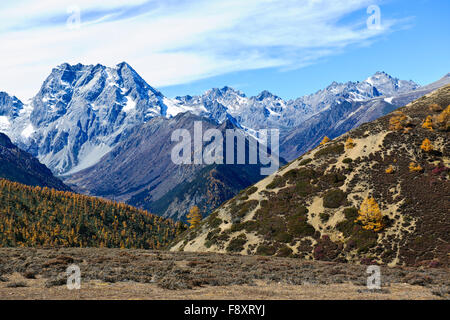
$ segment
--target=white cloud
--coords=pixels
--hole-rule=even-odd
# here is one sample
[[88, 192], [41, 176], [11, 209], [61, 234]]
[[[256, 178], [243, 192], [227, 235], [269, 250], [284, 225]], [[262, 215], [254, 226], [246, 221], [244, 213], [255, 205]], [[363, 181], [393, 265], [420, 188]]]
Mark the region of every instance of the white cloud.
[[[364, 26], [367, 16], [365, 10], [374, 0], [315, 0], [303, 1], [243, 0], [215, 1], [211, 0], [171, 1], [153, 1], [146, 12], [117, 20], [97, 18], [93, 21], [85, 21], [83, 15], [94, 9], [111, 17], [111, 10], [117, 9], [121, 13], [121, 1], [102, 2], [89, 0], [67, 2], [45, 0], [37, 2], [21, 1], [8, 4], [0, 12], [0, 30], [10, 30], [0, 33], [0, 89], [24, 99], [36, 93], [44, 79], [55, 66], [63, 62], [113, 65], [126, 60], [152, 85], [158, 87], [186, 82], [234, 71], [255, 69], [268, 67], [295, 68], [309, 64], [321, 57], [335, 53], [353, 44], [371, 40], [382, 34], [389, 32], [394, 22], [382, 18], [383, 26], [380, 30], [369, 30]], [[81, 9], [81, 29], [69, 30], [63, 22], [47, 23], [51, 17], [65, 17], [67, 6], [78, 5]], [[361, 17], [346, 23], [339, 22], [344, 16], [361, 11]], [[29, 25], [31, 21], [41, 21], [27, 28], [11, 29], [21, 25]], [[144, 1], [134, 0], [131, 5], [142, 5]]]

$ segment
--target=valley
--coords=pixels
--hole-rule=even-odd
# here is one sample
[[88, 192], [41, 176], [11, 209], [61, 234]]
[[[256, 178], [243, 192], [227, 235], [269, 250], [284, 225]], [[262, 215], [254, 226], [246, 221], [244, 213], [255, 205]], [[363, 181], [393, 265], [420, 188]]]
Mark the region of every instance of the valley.
[[[16, 98], [1, 94], [2, 131], [10, 135], [0, 134], [0, 295], [5, 299], [242, 299], [249, 297], [256, 299], [449, 299], [449, 168], [450, 75], [424, 88], [380, 72], [362, 82], [335, 83], [315, 94], [287, 102], [266, 91], [253, 98], [228, 87], [208, 91], [201, 97], [178, 97], [170, 101], [146, 83], [128, 64], [123, 63], [112, 69], [101, 66], [63, 65], [54, 70], [31, 105], [24, 105]], [[194, 122], [221, 134], [230, 129], [242, 136], [244, 149], [262, 145], [256, 133], [260, 127], [277, 123], [281, 136], [280, 170], [268, 176], [261, 175], [262, 164], [248, 165], [250, 153], [246, 151], [245, 164], [176, 164], [171, 160], [172, 132], [180, 128], [195, 134]], [[68, 292], [66, 268], [71, 264], [81, 268], [83, 289]], [[381, 266], [382, 289], [367, 290], [367, 265]], [[195, 206], [200, 207], [198, 222], [185, 224], [188, 211]], [[112, 108], [95, 104], [113, 98], [117, 100]], [[296, 123], [287, 118], [290, 112], [296, 113]]]

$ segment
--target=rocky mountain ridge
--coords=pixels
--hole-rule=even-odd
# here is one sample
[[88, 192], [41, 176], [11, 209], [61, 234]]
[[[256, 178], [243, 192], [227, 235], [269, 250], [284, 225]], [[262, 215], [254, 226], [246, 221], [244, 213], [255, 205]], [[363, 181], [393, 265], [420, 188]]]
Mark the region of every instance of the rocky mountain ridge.
[[182, 234], [174, 243], [171, 250], [202, 252], [206, 251], [266, 255], [287, 256], [318, 260], [395, 265], [449, 265], [449, 230], [450, 186], [450, 86], [447, 85], [377, 120], [363, 124], [330, 142], [326, 142], [285, 166], [276, 173], [246, 189], [217, 209], [195, 229]]

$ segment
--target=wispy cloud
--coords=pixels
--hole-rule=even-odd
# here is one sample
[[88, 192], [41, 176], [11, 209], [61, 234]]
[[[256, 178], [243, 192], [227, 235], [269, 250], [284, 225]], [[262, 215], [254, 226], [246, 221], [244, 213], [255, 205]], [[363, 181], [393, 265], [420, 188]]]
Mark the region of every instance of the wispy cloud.
[[[210, 0], [181, 0], [127, 1], [126, 7], [120, 0], [100, 1], [85, 0], [68, 2], [52, 0], [36, 1], [11, 1], [2, 5], [0, 12], [0, 89], [25, 98], [35, 93], [52, 67], [63, 62], [113, 65], [126, 60], [152, 85], [159, 87], [176, 84], [180, 84], [229, 72], [271, 67], [286, 68], [297, 68], [313, 63], [323, 57], [343, 51], [351, 45], [372, 41], [381, 35], [391, 31], [393, 26], [399, 22], [383, 17], [381, 29], [369, 30], [365, 24], [367, 16], [365, 9], [377, 0], [245, 0], [214, 1]], [[81, 9], [81, 27], [74, 30], [67, 28], [66, 21], [70, 15], [66, 9], [75, 5]]]

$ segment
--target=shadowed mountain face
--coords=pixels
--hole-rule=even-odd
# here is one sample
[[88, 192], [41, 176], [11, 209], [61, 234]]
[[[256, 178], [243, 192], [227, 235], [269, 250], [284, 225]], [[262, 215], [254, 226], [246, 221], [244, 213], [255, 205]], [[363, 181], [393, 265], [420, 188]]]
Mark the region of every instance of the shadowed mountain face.
[[58, 179], [54, 177], [49, 169], [28, 153], [20, 149], [12, 143], [10, 139], [4, 134], [0, 133], [0, 177], [8, 180], [25, 184], [32, 186], [37, 186], [54, 188], [60, 190], [70, 190], [70, 188], [65, 185]]
[[213, 210], [227, 200], [231, 198], [250, 185], [258, 181], [263, 177], [260, 174], [260, 167], [253, 165], [221, 165], [214, 164], [205, 167], [197, 172], [191, 180], [180, 183], [176, 187], [169, 191], [162, 197], [153, 201], [146, 200], [151, 196], [151, 190], [146, 190], [133, 196], [127, 203], [136, 206], [141, 207], [164, 217], [169, 217], [176, 220], [186, 221], [186, 215], [193, 206], [198, 206], [203, 216], [207, 215]]
[[258, 182], [218, 208], [194, 230], [186, 232], [176, 240], [171, 250], [229, 252], [248, 254], [288, 256], [319, 260], [374, 264], [428, 266], [449, 266], [450, 220], [448, 218], [450, 203], [450, 84], [424, 96], [394, 112], [359, 127], [306, 153], [282, 168], [276, 173]]
[[[187, 112], [170, 119], [162, 118], [156, 118], [141, 126], [135, 128], [128, 138], [103, 157], [99, 163], [92, 167], [67, 177], [65, 181], [76, 190], [87, 194], [126, 201], [131, 204], [149, 209], [161, 215], [178, 219], [183, 217], [194, 204], [200, 206], [203, 213], [209, 213], [211, 208], [215, 208], [223, 202], [236, 194], [243, 188], [263, 178], [260, 174], [260, 165], [237, 165], [175, 164], [171, 158], [171, 151], [178, 142], [171, 142], [171, 134], [178, 129], [187, 129], [193, 138], [194, 122], [201, 122], [203, 132], [209, 129], [219, 129], [225, 138], [225, 129], [235, 129], [231, 121], [225, 121], [219, 126], [215, 123]], [[246, 144], [248, 148], [248, 140], [252, 137], [247, 137]]]

